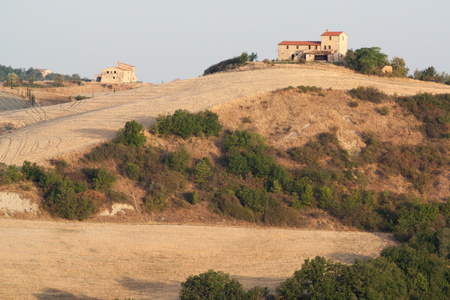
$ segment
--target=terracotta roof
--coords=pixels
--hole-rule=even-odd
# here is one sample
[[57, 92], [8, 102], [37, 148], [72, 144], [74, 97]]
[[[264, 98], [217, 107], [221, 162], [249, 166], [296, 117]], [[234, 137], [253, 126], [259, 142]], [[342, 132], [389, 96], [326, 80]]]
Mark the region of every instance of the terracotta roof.
[[119, 61], [118, 64], [122, 64], [130, 67], [136, 67]]
[[315, 45], [320, 46], [321, 44], [321, 42], [319, 41], [284, 41], [278, 44], [279, 45], [311, 45]]
[[320, 36], [338, 36], [342, 34], [343, 33], [344, 33], [343, 31], [335, 32], [329, 31], [327, 31]]

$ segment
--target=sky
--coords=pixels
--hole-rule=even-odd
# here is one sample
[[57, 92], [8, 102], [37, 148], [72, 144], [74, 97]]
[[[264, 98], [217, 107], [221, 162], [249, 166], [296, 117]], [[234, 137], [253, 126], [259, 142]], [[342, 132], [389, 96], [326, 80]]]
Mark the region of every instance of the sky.
[[92, 79], [105, 68], [115, 66], [120, 61], [135, 66], [138, 81], [158, 83], [201, 76], [206, 68], [225, 59], [238, 56], [243, 52], [258, 54], [258, 60], [277, 58], [277, 44], [285, 40], [319, 40], [324, 31], [343, 31], [348, 34], [348, 48], [354, 50], [364, 47], [378, 47], [391, 59], [395, 56], [403, 58], [412, 74], [415, 69], [422, 70], [433, 65], [438, 72], [450, 73], [450, 39], [448, 33], [450, 26], [450, 0], [379, 0], [375, 1], [355, 0], [316, 0], [310, 1], [290, 0], [127, 0], [0, 0], [0, 64], [17, 68], [45, 68], [61, 74], [75, 74]]

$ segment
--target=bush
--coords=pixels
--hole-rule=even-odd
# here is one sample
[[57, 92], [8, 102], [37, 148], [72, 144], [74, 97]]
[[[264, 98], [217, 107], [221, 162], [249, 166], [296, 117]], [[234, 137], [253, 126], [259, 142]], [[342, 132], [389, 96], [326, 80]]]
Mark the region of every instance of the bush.
[[389, 98], [389, 96], [376, 88], [372, 87], [361, 87], [361, 86], [355, 89], [352, 89], [348, 92], [351, 97], [354, 98], [375, 103], [381, 103]]
[[77, 95], [75, 98], [77, 101], [88, 99], [90, 98], [86, 96]]
[[209, 75], [215, 73], [228, 70], [235, 69], [245, 64], [249, 59], [249, 55], [245, 52], [244, 52], [240, 55], [242, 56], [233, 57], [233, 58], [222, 61], [217, 64], [211, 66], [205, 70], [203, 76]]
[[199, 162], [198, 162], [194, 168], [195, 180], [198, 183], [202, 183], [206, 181], [211, 175], [211, 170], [212, 166], [211, 163], [207, 157], [205, 157]]
[[114, 183], [117, 179], [115, 175], [112, 173], [103, 168], [99, 168], [97, 169], [90, 169], [86, 171], [87, 175], [88, 175], [92, 182], [92, 186], [94, 190], [105, 191], [111, 189]]
[[126, 123], [124, 129], [118, 133], [117, 140], [118, 141], [130, 146], [142, 147], [145, 143], [146, 142], [146, 138], [143, 132], [144, 129], [142, 124], [139, 123], [133, 120]]
[[78, 198], [75, 189], [74, 183], [68, 178], [66, 178], [58, 182], [45, 198], [44, 204], [49, 211], [53, 214], [70, 220], [77, 219], [81, 221], [87, 218], [96, 208], [94, 201], [85, 196]]
[[262, 212], [268, 203], [269, 197], [267, 193], [264, 189], [256, 189], [254, 190], [246, 188], [243, 188], [243, 189], [237, 192], [236, 195], [237, 197], [241, 202], [244, 207], [249, 207], [252, 211], [257, 212]]
[[244, 299], [245, 294], [242, 286], [236, 279], [231, 279], [229, 275], [220, 271], [218, 272], [210, 270], [197, 276], [189, 276], [185, 282], [181, 283], [181, 290], [179, 296], [181, 300], [204, 299]]
[[431, 138], [450, 138], [450, 93], [433, 95], [427, 93], [423, 93], [413, 96], [396, 98], [396, 102], [402, 107], [415, 116], [419, 121], [424, 122], [424, 130], [427, 136]]
[[158, 134], [162, 134], [166, 135], [170, 134], [177, 135], [185, 139], [186, 139], [192, 136], [199, 136], [204, 135], [208, 137], [217, 135], [222, 131], [222, 126], [219, 121], [218, 115], [208, 110], [193, 114], [186, 110], [177, 110], [173, 115], [159, 116], [151, 128], [151, 132]]
[[186, 149], [184, 145], [183, 144], [174, 152], [169, 152], [166, 157], [164, 161], [167, 166], [172, 170], [185, 173], [190, 163], [191, 156], [190, 154]]
[[133, 180], [138, 181], [140, 177], [140, 167], [137, 165], [132, 163], [128, 163], [125, 167], [125, 172], [128, 177]]
[[390, 108], [386, 106], [383, 106], [380, 110], [380, 114], [385, 115], [389, 115], [390, 111]]
[[18, 167], [14, 165], [9, 165], [9, 166], [3, 163], [0, 163], [0, 185], [4, 185], [14, 183], [19, 181], [22, 179], [23, 175], [20, 171]]

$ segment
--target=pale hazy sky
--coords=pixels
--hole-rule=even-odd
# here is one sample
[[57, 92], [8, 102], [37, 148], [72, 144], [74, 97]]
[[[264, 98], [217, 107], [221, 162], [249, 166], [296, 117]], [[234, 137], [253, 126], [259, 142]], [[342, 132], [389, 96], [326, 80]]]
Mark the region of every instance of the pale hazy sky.
[[450, 35], [450, 1], [446, 0], [377, 0], [373, 1], [355, 0], [330, 1], [320, 0], [298, 1], [290, 0], [228, 0], [160, 0], [156, 1], [132, 0], [123, 1], [109, 0], [41, 0], [0, 0], [0, 64], [17, 68], [48, 68], [57, 73], [70, 74], [78, 73], [82, 77], [92, 78], [104, 68], [114, 66], [120, 61], [136, 66], [136, 73], [139, 81], [157, 83], [200, 76], [207, 67], [220, 61], [239, 55], [243, 52], [257, 52], [259, 60], [277, 58], [277, 44], [284, 40], [320, 40], [320, 35], [327, 29], [334, 31], [345, 31], [349, 37], [348, 47], [354, 49], [377, 46], [391, 58], [396, 55], [404, 59], [411, 72], [433, 66], [440, 72], [450, 73]]

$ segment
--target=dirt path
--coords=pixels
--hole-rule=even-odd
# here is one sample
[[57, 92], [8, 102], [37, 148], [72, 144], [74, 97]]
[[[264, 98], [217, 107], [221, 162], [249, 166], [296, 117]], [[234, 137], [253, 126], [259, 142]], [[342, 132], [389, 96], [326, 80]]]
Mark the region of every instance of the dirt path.
[[340, 68], [309, 66], [286, 66], [276, 68], [226, 73], [150, 86], [90, 99], [65, 104], [0, 113], [0, 125], [5, 124], [12, 128], [22, 128], [11, 133], [0, 136], [0, 162], [21, 165], [23, 161], [41, 162], [62, 154], [83, 149], [87, 147], [113, 138], [117, 130], [124, 126], [125, 122], [134, 119], [148, 127], [158, 115], [181, 109], [196, 111], [208, 108], [229, 101], [289, 86], [310, 85], [336, 89], [349, 89], [360, 85], [377, 87], [391, 94], [414, 94], [418, 92], [430, 92], [439, 93], [450, 92], [450, 86], [434, 83], [420, 82], [409, 79], [393, 79], [363, 76]]
[[164, 225], [108, 224], [32, 221], [0, 219], [0, 299], [111, 299], [115, 298], [154, 299], [176, 299], [180, 285], [189, 275], [198, 274], [211, 269], [224, 271], [240, 281], [246, 289], [256, 285], [269, 286], [272, 290], [300, 267], [304, 259], [318, 255], [345, 262], [352, 262], [356, 258], [377, 257], [381, 250], [393, 244], [388, 235], [367, 233], [270, 229], [253, 228]]

